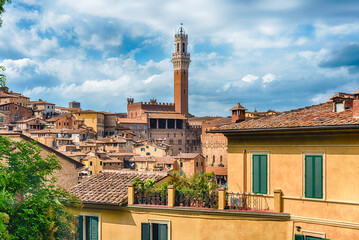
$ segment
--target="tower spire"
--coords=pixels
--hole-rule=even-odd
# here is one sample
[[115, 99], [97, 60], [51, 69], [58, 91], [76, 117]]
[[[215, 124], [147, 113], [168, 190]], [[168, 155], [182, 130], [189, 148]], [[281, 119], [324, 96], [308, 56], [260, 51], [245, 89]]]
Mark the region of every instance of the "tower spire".
[[175, 43], [175, 51], [172, 55], [172, 61], [174, 69], [174, 96], [175, 110], [188, 117], [188, 72], [190, 61], [190, 55], [187, 51], [188, 40], [188, 36], [185, 32], [182, 22], [181, 25], [176, 32], [174, 37]]

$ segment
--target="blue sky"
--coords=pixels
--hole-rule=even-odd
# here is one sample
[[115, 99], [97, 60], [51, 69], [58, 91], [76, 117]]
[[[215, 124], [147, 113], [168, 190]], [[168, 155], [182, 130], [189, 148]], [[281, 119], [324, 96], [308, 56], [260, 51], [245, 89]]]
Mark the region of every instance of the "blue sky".
[[6, 67], [7, 83], [11, 90], [22, 93], [34, 100], [43, 99], [64, 107], [72, 100], [80, 101], [83, 109], [101, 110], [115, 112], [126, 112], [126, 97], [134, 97], [136, 101], [147, 101], [154, 96], [161, 102], [173, 102], [173, 69], [170, 57], [173, 50], [173, 36], [182, 21], [189, 36], [189, 51], [192, 55], [189, 73], [189, 94], [190, 112], [198, 116], [216, 115], [227, 116], [230, 108], [239, 102], [249, 110], [265, 111], [271, 109], [282, 111], [324, 102], [336, 92], [353, 92], [359, 89], [359, 1], [333, 1], [277, 0], [267, 1], [191, 0], [173, 1], [145, 0], [133, 1], [103, 0], [52, 1], [38, 0], [14, 0], [13, 4], [5, 6], [7, 12], [2, 15], [3, 25], [0, 29], [0, 64]]

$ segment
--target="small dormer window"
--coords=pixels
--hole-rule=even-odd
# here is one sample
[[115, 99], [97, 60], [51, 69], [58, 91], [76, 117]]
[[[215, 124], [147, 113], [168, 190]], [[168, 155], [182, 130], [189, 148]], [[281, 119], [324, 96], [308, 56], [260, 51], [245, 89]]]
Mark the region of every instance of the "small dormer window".
[[339, 103], [335, 103], [335, 112], [340, 112], [344, 111], [344, 103], [342, 102], [337, 102]]

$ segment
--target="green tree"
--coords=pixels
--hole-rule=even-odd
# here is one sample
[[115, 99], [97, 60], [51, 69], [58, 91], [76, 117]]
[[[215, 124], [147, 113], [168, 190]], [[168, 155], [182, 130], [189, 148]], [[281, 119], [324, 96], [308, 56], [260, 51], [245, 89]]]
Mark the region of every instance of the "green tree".
[[76, 218], [65, 206], [68, 204], [74, 204], [78, 207], [78, 202], [74, 197], [64, 190], [55, 186], [56, 182], [55, 178], [51, 176], [55, 171], [61, 169], [60, 164], [55, 155], [41, 156], [41, 149], [36, 144], [23, 141], [16, 142], [4, 137], [0, 137], [0, 223], [0, 239], [75, 239], [76, 235]]
[[[5, 74], [1, 73], [0, 74], [0, 87], [5, 87], [6, 85], [6, 78]], [[0, 66], [0, 70], [3, 71], [4, 71], [7, 69], [5, 68], [6, 67]]]
[[10, 3], [13, 1], [9, 0], [0, 0], [0, 28], [2, 24], [2, 21], [1, 17], [2, 13], [6, 12], [5, 11], [4, 7], [5, 3]]
[[[4, 7], [5, 3], [11, 3], [11, 0], [0, 0], [0, 28], [2, 25], [2, 21], [1, 17], [2, 13], [6, 12], [5, 11]], [[6, 85], [6, 76], [2, 73], [0, 73], [0, 87], [5, 87]], [[0, 65], [0, 70], [3, 71], [7, 70], [6, 69], [5, 67], [1, 66]]]

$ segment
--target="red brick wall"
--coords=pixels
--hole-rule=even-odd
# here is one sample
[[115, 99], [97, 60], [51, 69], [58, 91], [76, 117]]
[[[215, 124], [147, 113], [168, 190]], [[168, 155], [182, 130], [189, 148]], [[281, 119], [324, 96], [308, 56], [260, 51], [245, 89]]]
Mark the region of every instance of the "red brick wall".
[[4, 110], [2, 111], [9, 113], [9, 120], [7, 121], [14, 121], [15, 119], [15, 115], [18, 114], [18, 120], [23, 120], [27, 119], [32, 118], [33, 114], [33, 113], [32, 109], [25, 107], [20, 106], [16, 104], [10, 103], [9, 104], [3, 105], [0, 110]]
[[174, 98], [175, 108], [176, 112], [179, 112], [187, 116], [188, 116], [188, 71], [184, 70], [175, 70], [174, 73]]

